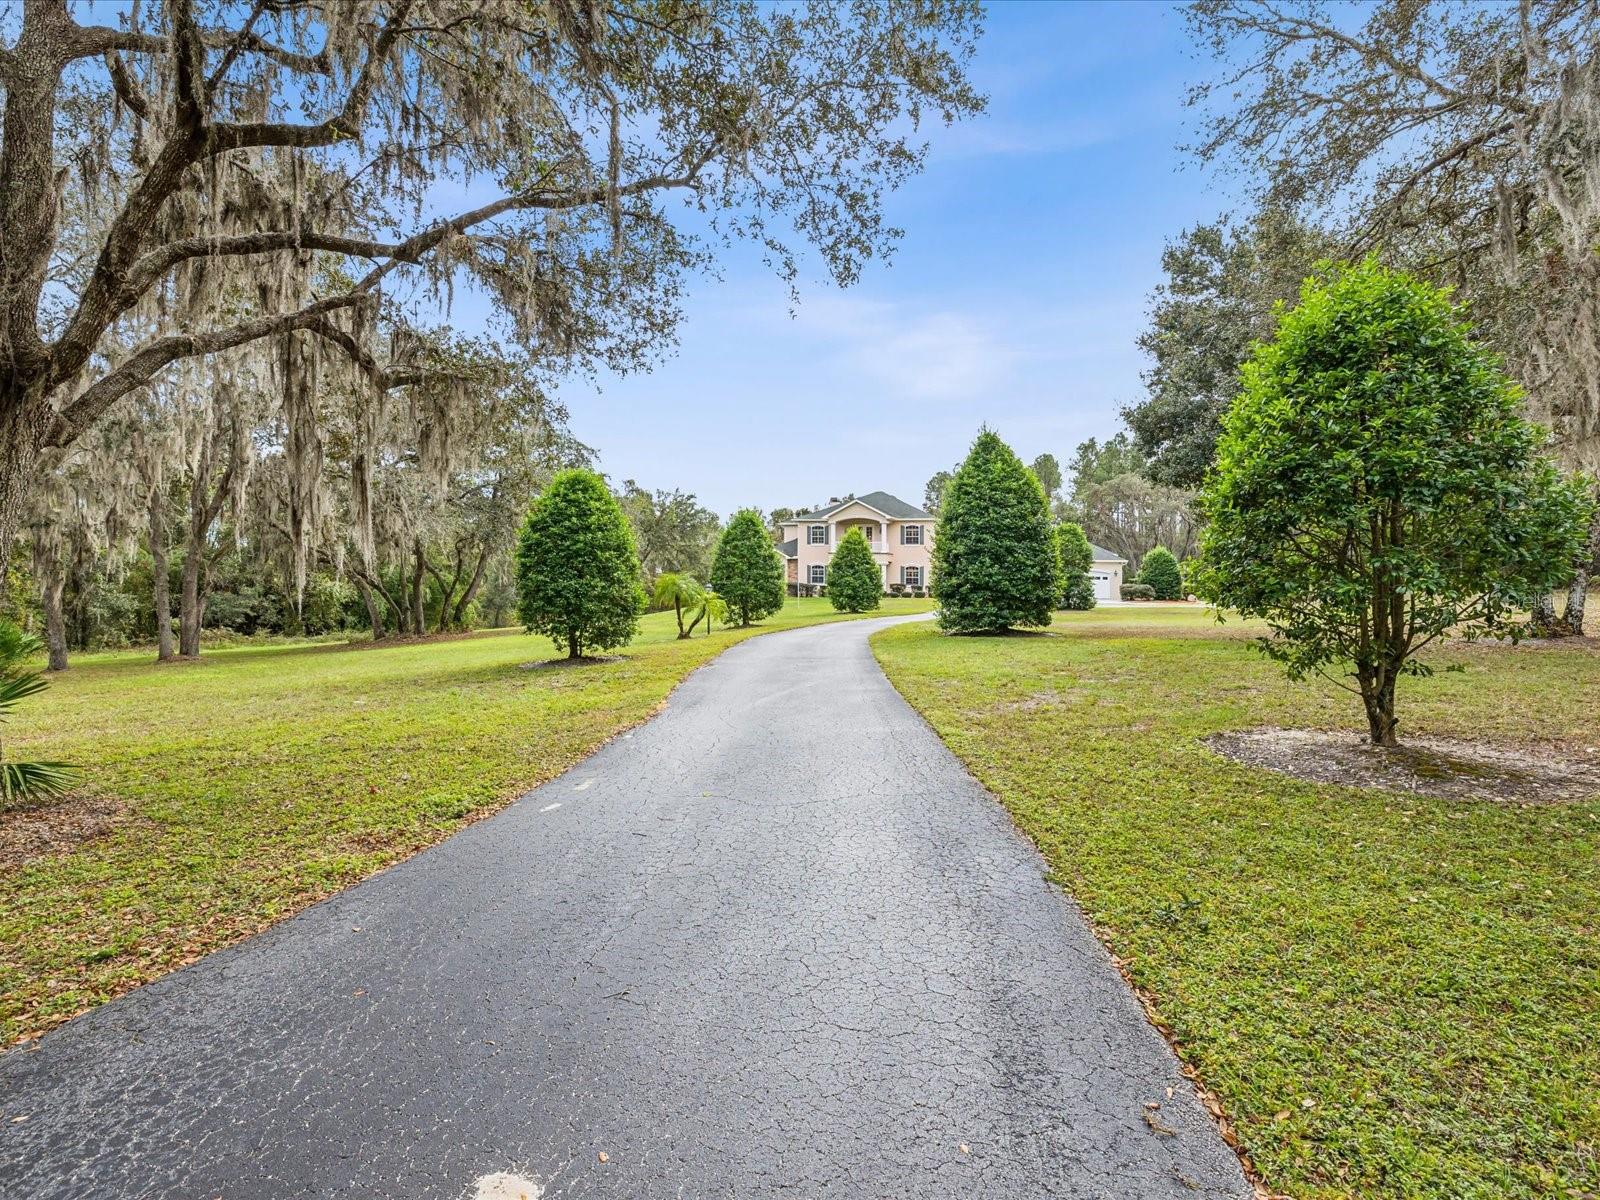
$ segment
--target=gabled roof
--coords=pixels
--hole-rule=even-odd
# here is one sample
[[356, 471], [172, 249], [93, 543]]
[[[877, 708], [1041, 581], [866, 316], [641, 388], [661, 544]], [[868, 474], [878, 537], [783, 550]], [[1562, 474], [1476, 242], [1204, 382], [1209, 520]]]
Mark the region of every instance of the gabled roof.
[[798, 539], [792, 539], [777, 544], [778, 551], [784, 558], [797, 558], [797, 553]]
[[1123, 557], [1090, 542], [1093, 561], [1108, 561], [1124, 563], [1128, 561]]
[[934, 520], [933, 515], [890, 494], [882, 491], [876, 491], [838, 501], [812, 512], [799, 514], [791, 520], [795, 522], [814, 521], [824, 519], [852, 503], [860, 503], [879, 512], [892, 520]]

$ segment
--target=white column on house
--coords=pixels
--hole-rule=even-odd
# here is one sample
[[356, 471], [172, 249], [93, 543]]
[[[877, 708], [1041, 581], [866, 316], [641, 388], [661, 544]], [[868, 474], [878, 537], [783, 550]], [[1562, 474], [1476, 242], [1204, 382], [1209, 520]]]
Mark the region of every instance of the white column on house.
[[832, 549], [836, 547], [837, 543], [837, 520], [830, 520], [828, 527], [828, 542], [831, 554]]

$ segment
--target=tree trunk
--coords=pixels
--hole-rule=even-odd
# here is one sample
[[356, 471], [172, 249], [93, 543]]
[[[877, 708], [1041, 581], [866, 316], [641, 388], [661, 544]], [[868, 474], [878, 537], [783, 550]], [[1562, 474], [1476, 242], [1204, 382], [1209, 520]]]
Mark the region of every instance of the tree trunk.
[[480, 589], [492, 554], [486, 545], [481, 551], [472, 579], [455, 606], [453, 621], [458, 627], [465, 627], [466, 611]]
[[1396, 672], [1391, 671], [1358, 671], [1364, 705], [1369, 725], [1369, 740], [1375, 745], [1392, 748], [1399, 744], [1396, 734], [1395, 699]]
[[1600, 511], [1597, 511], [1590, 527], [1590, 534], [1583, 559], [1578, 565], [1568, 590], [1562, 624], [1566, 633], [1572, 636], [1583, 636], [1588, 582], [1591, 575], [1600, 572]]
[[580, 644], [579, 635], [575, 632], [568, 634], [569, 659], [578, 659], [580, 656]]
[[159, 661], [170, 661], [174, 656], [170, 588], [170, 572], [166, 509], [167, 496], [163, 488], [152, 488], [149, 512], [149, 539], [153, 573], [154, 610]]
[[420, 636], [426, 633], [426, 616], [424, 598], [425, 557], [421, 543], [418, 541], [414, 543], [414, 567], [411, 592], [412, 612], [412, 622], [415, 633]]
[[378, 603], [370, 586], [359, 576], [356, 580], [356, 586], [367, 610], [373, 639], [380, 640], [385, 636], [385, 623], [382, 608]]
[[36, 546], [34, 556], [34, 568], [39, 578], [41, 603], [44, 615], [49, 671], [65, 671], [68, 666], [68, 644], [63, 602], [65, 583], [65, 571], [58, 553], [46, 553]]
[[1572, 636], [1582, 636], [1584, 632], [1588, 572], [1586, 567], [1576, 573], [1568, 591], [1562, 621], [1566, 633]]
[[22, 519], [24, 504], [55, 415], [42, 385], [50, 366], [50, 351], [37, 332], [39, 302], [57, 241], [60, 200], [54, 153], [55, 120], [62, 69], [72, 58], [62, 50], [74, 28], [65, 3], [57, 2], [13, 6], [21, 15], [21, 26], [6, 56], [4, 134], [0, 141], [0, 230], [5, 248], [0, 255], [0, 300], [6, 307], [0, 318], [0, 415], [0, 580], [8, 579], [11, 554]]
[[191, 540], [185, 552], [181, 576], [179, 654], [187, 658], [197, 657], [200, 652], [200, 635], [203, 622], [203, 601], [201, 583], [203, 556], [200, 548]]
[[[48, 410], [37, 409], [20, 400], [0, 397], [0, 580], [8, 578], [11, 554], [21, 523], [24, 505], [41, 452], [44, 429], [49, 417]], [[9, 590], [1, 589], [5, 597], [0, 603], [9, 607]]]
[[1534, 637], [1553, 637], [1559, 634], [1558, 625], [1553, 595], [1547, 593], [1536, 598], [1531, 607], [1530, 615]]

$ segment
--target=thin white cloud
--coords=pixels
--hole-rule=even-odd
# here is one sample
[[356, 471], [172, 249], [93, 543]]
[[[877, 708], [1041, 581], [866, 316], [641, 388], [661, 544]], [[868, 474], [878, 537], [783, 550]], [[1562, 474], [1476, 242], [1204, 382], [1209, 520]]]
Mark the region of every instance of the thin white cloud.
[[1012, 371], [1018, 353], [980, 318], [952, 311], [921, 314], [895, 313], [881, 328], [858, 338], [839, 355], [841, 365], [877, 382], [889, 396], [911, 400], [940, 401], [964, 400], [1001, 386]]

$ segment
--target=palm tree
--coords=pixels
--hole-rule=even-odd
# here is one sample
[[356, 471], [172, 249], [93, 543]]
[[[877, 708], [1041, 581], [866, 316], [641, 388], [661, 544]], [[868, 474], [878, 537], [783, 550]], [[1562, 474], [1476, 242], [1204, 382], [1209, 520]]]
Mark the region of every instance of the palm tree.
[[656, 578], [653, 593], [653, 603], [658, 608], [673, 607], [678, 627], [678, 636], [680, 640], [689, 638], [699, 617], [685, 629], [684, 614], [686, 609], [693, 610], [697, 605], [703, 608], [707, 594], [705, 590], [697, 581], [687, 574], [666, 572]]
[[[42, 644], [39, 639], [24, 632], [11, 623], [0, 621], [0, 721], [22, 700], [43, 690], [48, 684], [43, 671], [23, 669], [24, 661], [42, 651]], [[69, 764], [51, 761], [31, 762], [11, 762], [0, 758], [0, 805], [8, 805], [12, 802], [55, 795], [66, 791], [77, 779], [78, 771]]]
[[727, 623], [729, 619], [729, 606], [723, 598], [713, 591], [705, 591], [700, 598], [700, 609], [691, 622], [689, 628], [689, 635], [703, 618], [706, 622], [706, 633], [708, 637], [711, 632], [713, 618]]

